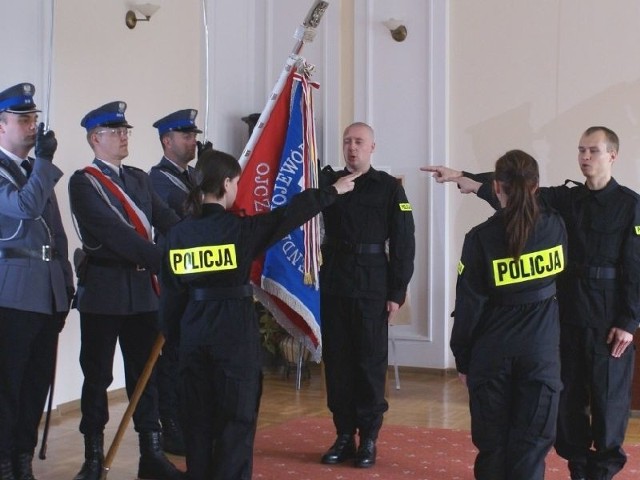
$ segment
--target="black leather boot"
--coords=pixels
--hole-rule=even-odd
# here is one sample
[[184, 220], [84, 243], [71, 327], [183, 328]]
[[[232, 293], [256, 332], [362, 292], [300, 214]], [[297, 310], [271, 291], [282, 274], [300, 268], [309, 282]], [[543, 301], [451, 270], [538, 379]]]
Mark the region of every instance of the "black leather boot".
[[14, 463], [15, 476], [16, 480], [36, 480], [34, 476], [33, 477], [32, 466], [33, 454], [29, 453], [20, 453], [15, 456]]
[[140, 479], [167, 480], [182, 480], [187, 478], [185, 474], [179, 470], [171, 463], [162, 450], [162, 442], [160, 432], [147, 432], [139, 434], [140, 455], [138, 477]]
[[366, 437], [362, 438], [356, 454], [354, 465], [358, 468], [368, 468], [374, 465], [376, 461], [376, 453], [377, 455], [375, 440]]
[[185, 456], [186, 452], [185, 442], [181, 425], [177, 419], [173, 418], [164, 418], [161, 420], [162, 430], [163, 450], [166, 452], [181, 456]]
[[13, 468], [12, 461], [9, 459], [2, 458], [4, 459], [0, 459], [0, 480], [16, 480], [13, 473]]
[[104, 440], [103, 434], [84, 435], [85, 451], [85, 461], [80, 470], [73, 480], [100, 480], [104, 458], [103, 446]]
[[339, 434], [334, 443], [325, 454], [321, 457], [321, 463], [326, 464], [336, 464], [341, 463], [348, 459], [353, 458], [356, 452], [356, 448], [355, 444], [354, 435], [350, 434]]

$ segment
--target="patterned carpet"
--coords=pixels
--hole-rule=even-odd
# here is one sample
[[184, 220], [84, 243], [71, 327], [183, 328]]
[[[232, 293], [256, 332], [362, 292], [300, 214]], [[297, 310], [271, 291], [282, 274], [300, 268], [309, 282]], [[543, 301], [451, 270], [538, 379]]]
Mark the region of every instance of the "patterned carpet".
[[[366, 479], [393, 480], [409, 479], [414, 480], [473, 480], [473, 462], [476, 453], [468, 431], [384, 425], [378, 441], [377, 465], [369, 469], [355, 469], [350, 462], [335, 466], [321, 465], [319, 461], [321, 455], [335, 439], [335, 432], [330, 419], [305, 417], [287, 422], [281, 425], [258, 430], [254, 450], [254, 479], [267, 480], [355, 480]], [[640, 472], [640, 445], [624, 446], [629, 458], [626, 468], [615, 480], [626, 480], [637, 479]], [[547, 459], [546, 480], [564, 480], [569, 478], [565, 462], [552, 451]]]

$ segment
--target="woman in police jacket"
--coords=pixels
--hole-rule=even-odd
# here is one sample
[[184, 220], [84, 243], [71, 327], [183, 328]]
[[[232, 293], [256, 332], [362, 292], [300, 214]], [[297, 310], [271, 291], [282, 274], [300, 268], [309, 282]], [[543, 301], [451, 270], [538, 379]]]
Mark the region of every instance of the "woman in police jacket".
[[522, 150], [506, 152], [496, 163], [493, 187], [502, 207], [495, 215], [473, 229], [466, 235], [459, 264], [453, 329], [450, 343], [460, 378], [469, 389], [473, 444], [479, 449], [474, 469], [476, 479], [505, 480], [544, 479], [544, 459], [554, 442], [559, 393], [561, 388], [560, 374], [558, 305], [555, 295], [555, 278], [564, 269], [567, 250], [565, 226], [559, 215], [543, 207], [536, 199], [539, 177], [537, 161]]
[[241, 168], [233, 157], [223, 152], [208, 150], [201, 154], [196, 166], [198, 184], [188, 197], [187, 206], [191, 216], [173, 227], [167, 235], [166, 250], [161, 272], [160, 320], [166, 337], [179, 336], [182, 391], [185, 414], [185, 430], [187, 470], [191, 480], [250, 480], [252, 469], [252, 453], [261, 388], [260, 334], [249, 283], [250, 267], [255, 257], [333, 202], [338, 195], [352, 190], [357, 174], [349, 175], [322, 189], [308, 189], [294, 197], [289, 204], [265, 214], [242, 217], [227, 211], [235, 201]]

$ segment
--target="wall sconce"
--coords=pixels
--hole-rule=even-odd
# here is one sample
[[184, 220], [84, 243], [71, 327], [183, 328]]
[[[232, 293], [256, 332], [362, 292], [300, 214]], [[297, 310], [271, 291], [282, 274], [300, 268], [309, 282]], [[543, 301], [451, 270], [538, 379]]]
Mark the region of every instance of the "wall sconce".
[[401, 42], [405, 40], [408, 34], [406, 26], [401, 23], [403, 21], [391, 18], [383, 22], [383, 24], [390, 32], [393, 39], [398, 42]]
[[[132, 10], [127, 11], [125, 18], [125, 23], [128, 28], [133, 29], [139, 21], [149, 21], [151, 17], [161, 6], [149, 3], [144, 4], [136, 4], [132, 5]], [[145, 18], [138, 18], [135, 12], [136, 11], [142, 14]]]

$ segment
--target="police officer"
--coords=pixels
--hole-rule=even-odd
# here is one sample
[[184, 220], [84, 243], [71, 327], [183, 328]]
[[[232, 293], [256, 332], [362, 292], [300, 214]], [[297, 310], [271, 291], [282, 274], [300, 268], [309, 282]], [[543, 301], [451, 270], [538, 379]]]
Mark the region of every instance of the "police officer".
[[311, 218], [336, 199], [337, 195], [352, 189], [355, 175], [349, 175], [322, 189], [308, 189], [293, 198], [290, 204], [262, 215], [240, 217], [227, 211], [235, 201], [241, 169], [237, 161], [229, 154], [209, 149], [200, 154], [196, 168], [200, 181], [189, 197], [189, 212], [193, 215], [171, 229], [167, 237], [165, 261], [162, 266], [161, 320], [167, 340], [179, 336], [182, 385], [186, 410], [185, 433], [187, 448], [187, 467], [190, 480], [251, 480], [253, 447], [262, 381], [260, 354], [260, 335], [249, 280], [250, 268], [254, 258], [293, 229]]
[[[194, 168], [188, 165], [195, 157], [197, 143], [196, 135], [203, 132], [195, 125], [196, 109], [184, 109], [169, 114], [154, 123], [152, 127], [157, 128], [163, 150], [163, 156], [159, 163], [150, 169], [149, 174], [154, 190], [182, 219], [185, 215], [184, 206], [188, 194], [193, 185]], [[162, 427], [164, 451], [180, 455], [186, 454], [181, 423], [179, 418], [178, 389], [178, 345], [165, 343], [157, 365], [157, 375], [159, 395], [159, 408]], [[161, 243], [161, 238], [155, 239]]]
[[[355, 466], [367, 468], [376, 462], [376, 440], [388, 405], [384, 397], [386, 374], [388, 366], [388, 319], [404, 302], [408, 283], [412, 275], [415, 250], [414, 224], [410, 206], [403, 188], [397, 179], [372, 167], [371, 158], [375, 145], [373, 129], [365, 123], [354, 123], [345, 129], [343, 137], [343, 151], [346, 169], [336, 174], [329, 166], [322, 170], [321, 184], [327, 184], [350, 172], [360, 173], [354, 191], [342, 197], [323, 211], [326, 238], [322, 247], [323, 263], [320, 271], [322, 335], [328, 401], [337, 433], [336, 441], [322, 457], [322, 463], [330, 464], [339, 463], [355, 456]], [[356, 453], [354, 433], [359, 432], [360, 442]], [[389, 254], [384, 250], [388, 240]]]
[[[626, 455], [622, 447], [629, 416], [635, 350], [632, 341], [640, 319], [640, 197], [633, 191], [619, 184], [612, 176], [612, 167], [618, 156], [619, 140], [615, 132], [604, 126], [595, 126], [587, 129], [580, 138], [578, 149], [579, 166], [586, 180], [584, 184], [569, 181], [563, 186], [539, 189], [541, 198], [558, 211], [565, 221], [570, 244], [568, 268], [558, 283], [560, 308], [562, 381], [564, 386], [560, 399], [556, 451], [567, 460], [572, 479], [609, 480], [626, 464]], [[487, 182], [481, 185], [469, 174], [441, 167], [430, 167], [440, 181], [457, 181], [463, 192], [477, 192], [478, 196], [488, 201], [493, 200]]]
[[479, 451], [475, 463], [475, 478], [479, 480], [507, 479], [540, 480], [544, 478], [544, 459], [553, 444], [561, 383], [560, 376], [558, 305], [556, 298], [555, 277], [564, 270], [567, 245], [564, 223], [558, 214], [538, 205], [536, 194], [539, 176], [537, 161], [524, 152], [514, 149], [497, 160], [493, 186], [502, 207], [494, 216], [474, 228], [466, 235], [459, 265], [453, 330], [451, 336], [451, 347], [460, 377], [469, 389], [473, 442]]
[[[96, 480], [100, 478], [103, 458], [103, 431], [108, 419], [107, 388], [111, 384], [114, 351], [118, 339], [123, 354], [127, 394], [131, 395], [148, 358], [157, 334], [157, 280], [154, 275], [160, 268], [162, 250], [151, 241], [151, 226], [164, 232], [180, 219], [154, 192], [147, 174], [134, 167], [122, 165], [122, 160], [128, 156], [128, 140], [131, 127], [125, 117], [126, 103], [117, 100], [88, 112], [80, 122], [87, 132], [87, 139], [95, 155], [92, 165], [74, 173], [69, 182], [69, 192], [72, 211], [76, 218], [86, 257], [84, 266], [78, 272], [78, 307], [81, 317], [81, 346], [80, 361], [84, 376], [81, 402], [82, 416], [80, 427], [85, 439], [85, 461], [75, 480]], [[142, 479], [177, 479], [183, 476], [165, 456], [162, 450], [156, 384], [152, 376], [133, 415], [134, 426], [139, 435], [140, 455], [138, 477]]]
[[[22, 83], [0, 91], [0, 385], [0, 480], [34, 480], [32, 472], [32, 459], [37, 440], [38, 425], [42, 414], [55, 363], [58, 334], [64, 324], [74, 290], [71, 267], [67, 257], [67, 238], [63, 229], [54, 188], [64, 173], [52, 163], [57, 144], [53, 130], [45, 133], [43, 124], [36, 128], [38, 116], [33, 97], [35, 89], [31, 83]], [[35, 144], [35, 159], [27, 156]]]

